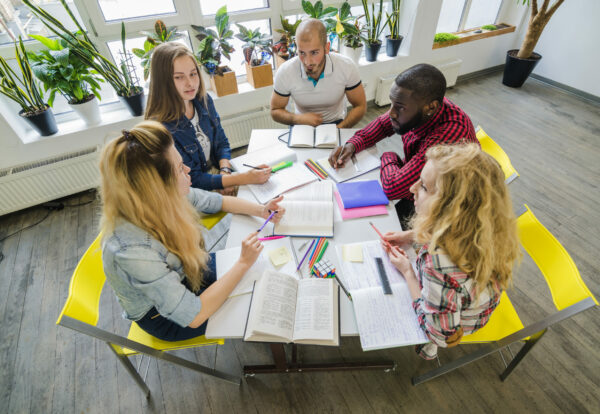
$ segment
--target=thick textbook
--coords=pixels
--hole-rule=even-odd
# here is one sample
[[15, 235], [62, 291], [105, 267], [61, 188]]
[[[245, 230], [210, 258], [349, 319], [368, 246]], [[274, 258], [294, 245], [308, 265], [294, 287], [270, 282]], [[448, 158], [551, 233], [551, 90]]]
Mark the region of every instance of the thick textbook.
[[298, 280], [293, 276], [283, 273], [267, 270], [255, 284], [244, 335], [244, 341], [276, 342], [338, 346], [340, 337], [339, 320], [339, 287], [333, 279], [308, 278]]

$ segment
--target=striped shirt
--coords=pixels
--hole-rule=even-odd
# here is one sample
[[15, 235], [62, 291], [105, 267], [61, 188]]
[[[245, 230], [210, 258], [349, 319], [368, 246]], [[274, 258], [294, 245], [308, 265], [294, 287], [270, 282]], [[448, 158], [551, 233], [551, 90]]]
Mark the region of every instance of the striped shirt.
[[475, 281], [453, 263], [448, 256], [439, 249], [434, 253], [428, 252], [428, 246], [424, 245], [419, 251], [417, 261], [417, 275], [421, 288], [421, 297], [413, 301], [413, 307], [421, 327], [432, 343], [417, 346], [417, 351], [426, 359], [433, 359], [437, 352], [437, 347], [447, 347], [446, 339], [454, 334], [461, 326], [465, 335], [472, 333], [485, 325], [500, 301], [501, 289], [497, 282], [490, 282], [475, 299]]
[[[381, 158], [381, 181], [383, 189], [389, 199], [414, 199], [409, 189], [419, 178], [422, 169], [426, 161], [425, 154], [428, 148], [441, 143], [478, 142], [473, 125], [470, 119], [461, 109], [445, 97], [442, 104], [435, 115], [424, 124], [411, 130], [402, 136], [404, 155], [404, 161], [394, 152], [384, 152]], [[357, 152], [374, 145], [378, 141], [395, 134], [393, 129], [388, 111], [374, 120], [348, 140], [355, 147]]]

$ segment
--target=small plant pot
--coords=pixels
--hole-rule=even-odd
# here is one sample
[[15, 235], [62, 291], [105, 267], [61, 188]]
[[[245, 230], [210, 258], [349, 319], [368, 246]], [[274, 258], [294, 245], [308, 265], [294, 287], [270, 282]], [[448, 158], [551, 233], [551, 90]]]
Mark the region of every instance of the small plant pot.
[[124, 104], [127, 108], [131, 114], [131, 115], [135, 117], [142, 116], [144, 112], [144, 93], [141, 87], [139, 92], [133, 95], [129, 96], [119, 96], [119, 98]]
[[373, 62], [377, 60], [377, 56], [381, 47], [382, 43], [380, 42], [378, 43], [366, 43], [365, 46], [365, 56], [367, 61], [369, 62]]
[[212, 89], [219, 97], [238, 93], [238, 89], [236, 77], [235, 72], [231, 71], [225, 73], [222, 75], [212, 75], [210, 79]]
[[34, 113], [27, 113], [23, 110], [19, 111], [19, 115], [24, 119], [42, 136], [49, 136], [55, 134], [58, 130], [55, 118], [53, 112], [48, 105], [45, 110]]
[[397, 56], [399, 48], [403, 39], [403, 36], [400, 36], [396, 39], [392, 39], [389, 35], [387, 36], [386, 37], [386, 52], [387, 56], [392, 57], [393, 57]]
[[273, 72], [272, 67], [270, 63], [266, 63], [258, 66], [251, 66], [246, 63], [245, 66], [246, 66], [247, 80], [255, 89], [271, 85], [273, 85]]
[[537, 64], [541, 60], [542, 56], [536, 53], [532, 53], [531, 57], [527, 59], [516, 58], [518, 51], [517, 49], [507, 51], [505, 66], [502, 83], [507, 86], [516, 88], [522, 86]]
[[69, 103], [69, 105], [83, 120], [87, 126], [91, 126], [99, 124], [101, 121], [98, 99], [93, 95], [90, 95], [93, 97], [89, 101], [82, 103], [73, 104]]
[[342, 43], [341, 48], [341, 54], [346, 56], [353, 60], [357, 65], [358, 65], [361, 54], [362, 56], [363, 47], [361, 44], [360, 47], [356, 48], [349, 47]]

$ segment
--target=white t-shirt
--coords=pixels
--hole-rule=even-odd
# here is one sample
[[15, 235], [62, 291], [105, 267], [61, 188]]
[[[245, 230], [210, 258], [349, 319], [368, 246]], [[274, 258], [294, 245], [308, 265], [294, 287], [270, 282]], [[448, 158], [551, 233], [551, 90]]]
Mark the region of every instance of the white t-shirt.
[[211, 144], [210, 140], [207, 136], [202, 130], [200, 126], [198, 113], [195, 109], [194, 116], [191, 120], [191, 122], [194, 128], [196, 133], [196, 137], [203, 152], [208, 166], [210, 169], [211, 165], [211, 157], [210, 159]]
[[308, 77], [305, 69], [298, 56], [286, 61], [276, 72], [274, 83], [274, 92], [285, 97], [291, 96], [295, 105], [296, 113], [303, 113], [312, 112], [321, 114], [324, 123], [337, 121], [345, 118], [346, 114], [345, 93], [359, 86], [361, 81], [358, 69], [350, 58], [334, 53], [329, 53], [326, 57], [326, 62], [323, 77], [319, 79], [316, 85]]

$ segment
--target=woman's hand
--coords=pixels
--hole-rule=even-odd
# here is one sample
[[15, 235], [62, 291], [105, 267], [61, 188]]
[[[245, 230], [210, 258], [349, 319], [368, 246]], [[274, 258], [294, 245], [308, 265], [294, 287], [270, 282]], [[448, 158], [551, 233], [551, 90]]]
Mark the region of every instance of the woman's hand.
[[412, 266], [408, 257], [407, 253], [402, 249], [397, 246], [389, 246], [382, 242], [383, 249], [388, 253], [391, 263], [403, 274], [405, 278], [409, 270], [413, 271], [412, 270]]
[[388, 232], [383, 235], [383, 239], [388, 242], [393, 246], [398, 246], [410, 244], [414, 241], [414, 234], [412, 230], [408, 230], [410, 231]]
[[283, 199], [282, 194], [276, 198], [271, 200], [263, 207], [263, 211], [261, 216], [266, 219], [268, 218], [272, 211], [278, 211], [271, 220], [275, 223], [278, 223], [281, 219], [285, 212], [285, 208], [281, 207], [279, 204]]
[[241, 251], [239, 261], [241, 264], [249, 268], [254, 264], [258, 257], [260, 253], [264, 247], [258, 239], [258, 232], [253, 232], [246, 237], [242, 242]]
[[241, 173], [245, 176], [244, 179], [244, 184], [262, 184], [268, 181], [270, 177], [271, 173], [271, 167], [265, 164], [262, 164], [257, 167], [262, 168], [259, 170], [255, 169], [251, 169], [245, 173]]
[[225, 196], [235, 196], [238, 188], [237, 186], [230, 186], [232, 187], [227, 187], [220, 190], [217, 190], [217, 192]]

